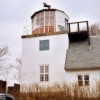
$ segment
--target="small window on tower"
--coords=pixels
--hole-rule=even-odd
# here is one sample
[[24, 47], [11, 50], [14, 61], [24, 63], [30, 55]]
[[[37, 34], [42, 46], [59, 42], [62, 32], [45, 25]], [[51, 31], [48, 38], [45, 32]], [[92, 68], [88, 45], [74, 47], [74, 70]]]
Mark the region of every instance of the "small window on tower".
[[49, 50], [49, 40], [40, 40], [39, 49], [41, 51], [45, 50]]
[[40, 68], [40, 82], [45, 82], [49, 81], [49, 66], [47, 65], [41, 65]]

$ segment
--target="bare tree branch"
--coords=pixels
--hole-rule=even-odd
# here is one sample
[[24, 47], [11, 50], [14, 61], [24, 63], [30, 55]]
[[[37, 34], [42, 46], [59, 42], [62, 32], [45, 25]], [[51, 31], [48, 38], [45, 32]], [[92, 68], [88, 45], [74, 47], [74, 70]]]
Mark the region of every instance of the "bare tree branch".
[[94, 24], [89, 27], [89, 31], [90, 35], [94, 35], [92, 36], [96, 35], [100, 35], [100, 25], [97, 23]]
[[7, 73], [6, 74], [7, 68], [7, 61], [9, 58], [10, 54], [7, 46], [0, 46], [0, 78], [3, 77], [1, 78], [5, 79], [5, 77]]
[[20, 58], [16, 58], [15, 63], [10, 65], [9, 66], [10, 69], [15, 69], [16, 71], [13, 76], [13, 78], [19, 82], [20, 81], [21, 73], [21, 63], [22, 63]]

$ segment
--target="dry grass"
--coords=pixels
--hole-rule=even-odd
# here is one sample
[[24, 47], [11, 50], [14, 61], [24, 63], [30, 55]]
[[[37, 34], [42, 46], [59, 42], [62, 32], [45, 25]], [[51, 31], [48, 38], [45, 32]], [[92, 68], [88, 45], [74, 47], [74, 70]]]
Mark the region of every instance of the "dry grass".
[[23, 85], [21, 89], [21, 93], [20, 94], [17, 98], [17, 100], [100, 100], [100, 82], [97, 82], [96, 87], [95, 89], [87, 87], [80, 87], [76, 84], [74, 84], [71, 86], [70, 86], [66, 84], [65, 83], [61, 85], [57, 84], [55, 84], [51, 86], [45, 86], [47, 87], [40, 86], [36, 84], [32, 84], [28, 86]]

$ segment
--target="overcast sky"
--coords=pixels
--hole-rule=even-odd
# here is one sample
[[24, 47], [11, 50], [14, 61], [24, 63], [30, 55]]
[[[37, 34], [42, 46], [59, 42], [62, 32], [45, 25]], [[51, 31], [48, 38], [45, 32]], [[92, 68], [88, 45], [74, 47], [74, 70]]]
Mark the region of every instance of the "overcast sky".
[[70, 22], [75, 21], [89, 20], [89, 24], [97, 22], [100, 22], [100, 0], [0, 0], [0, 45], [8, 45], [8, 46], [10, 49], [12, 54], [17, 56], [21, 56], [21, 48], [22, 46], [21, 35], [23, 35], [24, 31], [23, 33], [24, 26], [30, 26], [31, 29], [31, 20], [30, 18], [33, 13], [38, 10], [43, 9], [43, 2], [47, 2], [46, 3], [51, 5], [52, 8], [57, 8], [55, 9], [63, 10], [69, 16], [70, 20], [69, 20]]

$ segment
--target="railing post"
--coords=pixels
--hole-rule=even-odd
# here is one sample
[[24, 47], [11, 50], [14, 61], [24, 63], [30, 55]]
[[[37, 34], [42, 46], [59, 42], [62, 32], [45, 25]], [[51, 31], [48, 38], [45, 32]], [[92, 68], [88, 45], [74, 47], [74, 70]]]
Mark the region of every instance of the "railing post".
[[88, 43], [90, 46], [90, 39], [89, 32], [88, 21], [87, 22], [87, 29], [88, 39]]
[[78, 33], [80, 31], [79, 24], [79, 22], [77, 22]]
[[68, 30], [70, 34], [70, 23], [68, 23], [68, 26], [69, 30]]

